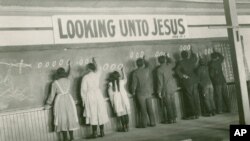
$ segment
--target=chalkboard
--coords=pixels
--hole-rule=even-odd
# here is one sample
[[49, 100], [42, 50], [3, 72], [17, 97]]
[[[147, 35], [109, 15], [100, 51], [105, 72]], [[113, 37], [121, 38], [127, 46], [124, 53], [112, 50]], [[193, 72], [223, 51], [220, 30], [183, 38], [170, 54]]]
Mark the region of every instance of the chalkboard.
[[222, 69], [227, 82], [234, 82], [234, 77], [232, 64], [231, 55], [231, 50], [230, 45], [228, 41], [216, 41], [218, 42], [213, 42], [213, 45], [215, 49], [223, 55], [225, 59], [224, 60], [222, 65]]
[[[100, 67], [103, 71], [101, 79], [101, 88], [106, 96], [105, 89], [106, 91], [106, 78], [108, 73], [114, 70], [120, 69], [123, 65], [128, 76], [136, 67], [135, 60], [139, 57], [145, 55], [152, 69], [157, 65], [155, 57], [159, 56], [165, 52], [168, 52], [172, 58], [179, 59], [179, 54], [180, 50], [184, 50], [189, 48], [189, 46], [193, 46], [194, 52], [203, 51], [212, 46], [212, 41], [207, 39], [200, 40], [187, 40], [165, 41], [130, 42], [126, 43], [85, 44], [71, 45], [59, 45], [35, 47], [34, 48], [30, 47], [25, 51], [18, 52], [16, 51], [4, 51], [0, 52], [0, 111], [35, 108], [43, 105], [49, 93], [53, 74], [58, 67], [66, 67], [67, 60], [71, 60], [72, 66], [71, 74], [72, 82], [72, 94], [75, 98], [79, 97], [79, 89], [81, 81], [81, 77], [83, 76], [86, 64], [90, 61], [92, 57], [96, 57], [100, 65]], [[38, 48], [41, 50], [33, 50]]]

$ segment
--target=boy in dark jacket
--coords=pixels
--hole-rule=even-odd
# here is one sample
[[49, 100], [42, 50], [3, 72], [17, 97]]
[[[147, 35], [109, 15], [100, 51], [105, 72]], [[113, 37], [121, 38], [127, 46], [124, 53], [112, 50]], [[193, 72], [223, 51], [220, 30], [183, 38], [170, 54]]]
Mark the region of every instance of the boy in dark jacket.
[[198, 77], [199, 81], [199, 87], [201, 91], [202, 96], [204, 100], [205, 108], [207, 109], [207, 113], [206, 116], [211, 116], [215, 115], [215, 109], [216, 111], [214, 100], [214, 91], [212, 83], [210, 79], [209, 72], [207, 64], [206, 58], [201, 58], [201, 55], [200, 57], [200, 61], [199, 66], [197, 70]]
[[188, 104], [189, 108], [188, 114], [186, 118], [187, 119], [196, 119], [199, 117], [200, 111], [200, 103], [198, 89], [198, 82], [197, 75], [195, 72], [196, 68], [197, 70], [198, 60], [197, 55], [193, 53], [192, 48], [191, 50], [191, 54], [190, 58], [187, 51], [182, 51], [181, 54], [182, 60], [178, 62], [177, 66], [176, 67], [176, 73], [178, 76], [179, 77], [183, 92], [185, 95], [187, 99], [186, 100]]
[[222, 113], [223, 106], [222, 106], [224, 101], [225, 103], [227, 112], [228, 110], [229, 112], [229, 102], [227, 92], [226, 81], [223, 72], [222, 68], [222, 64], [224, 60], [224, 57], [218, 52], [214, 51], [211, 55], [211, 60], [209, 63], [209, 69], [210, 77], [214, 87], [215, 100], [217, 113], [219, 114]]
[[166, 107], [167, 111], [167, 114], [164, 114], [164, 119], [166, 120], [162, 122], [166, 122], [171, 124], [172, 123], [176, 123], [176, 118], [177, 116], [176, 112], [175, 99], [175, 95], [174, 95], [177, 90], [177, 85], [174, 76], [173, 67], [174, 69], [174, 64], [166, 62], [166, 57], [164, 56], [160, 56], [159, 58], [158, 56], [158, 61], [160, 64], [160, 65], [157, 70], [157, 92], [163, 103], [162, 108], [164, 112]]

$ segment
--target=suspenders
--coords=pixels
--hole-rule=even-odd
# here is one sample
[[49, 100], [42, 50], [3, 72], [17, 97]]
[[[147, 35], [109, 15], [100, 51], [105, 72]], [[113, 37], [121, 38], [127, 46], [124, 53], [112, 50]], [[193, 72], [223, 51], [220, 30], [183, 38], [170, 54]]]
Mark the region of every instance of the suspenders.
[[[67, 94], [69, 92], [69, 88], [65, 91], [64, 91], [58, 81], [55, 81], [55, 82], [57, 85], [62, 94]], [[69, 86], [70, 88], [70, 83]]]

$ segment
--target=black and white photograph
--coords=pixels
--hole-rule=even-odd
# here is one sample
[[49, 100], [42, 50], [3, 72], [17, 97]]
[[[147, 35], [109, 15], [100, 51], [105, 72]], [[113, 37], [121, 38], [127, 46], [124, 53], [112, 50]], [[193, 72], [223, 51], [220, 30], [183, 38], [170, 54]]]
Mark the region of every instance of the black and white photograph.
[[248, 141], [250, 134], [250, 0], [0, 0], [0, 141], [163, 141]]

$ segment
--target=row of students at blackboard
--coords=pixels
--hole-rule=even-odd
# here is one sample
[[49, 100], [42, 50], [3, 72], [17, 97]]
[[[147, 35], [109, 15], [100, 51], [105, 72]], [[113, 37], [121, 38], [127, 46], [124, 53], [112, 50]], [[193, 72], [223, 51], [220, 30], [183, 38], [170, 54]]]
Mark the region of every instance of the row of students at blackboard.
[[[201, 101], [204, 101], [204, 105], [207, 112], [203, 115], [208, 116], [212, 116], [217, 113], [219, 114], [223, 112], [223, 106], [226, 112], [230, 112], [229, 100], [226, 85], [226, 81], [222, 69], [222, 65], [224, 58], [221, 54], [214, 49], [210, 57], [199, 54], [194, 53], [191, 46], [190, 54], [185, 50], [181, 52], [181, 57], [182, 59], [175, 64], [171, 60], [168, 56], [162, 56], [158, 57], [158, 61], [161, 65], [156, 68], [156, 92], [160, 99], [163, 110], [161, 111], [165, 112], [165, 107], [167, 112], [168, 113], [164, 113], [165, 117], [164, 123], [176, 123], [176, 109], [174, 101], [174, 95], [177, 90], [177, 87], [175, 78], [177, 78], [184, 96], [184, 99], [187, 104], [185, 119], [197, 119], [201, 114]], [[150, 96], [153, 92], [151, 77], [151, 72], [147, 64], [143, 58], [136, 60], [136, 63], [138, 68], [133, 74], [132, 93], [136, 95], [136, 98], [139, 104], [140, 111], [142, 112], [143, 122], [143, 126], [146, 127], [147, 125], [147, 115], [150, 119], [150, 125], [154, 127], [155, 121], [154, 117], [150, 111]], [[209, 57], [212, 60], [208, 60]], [[178, 77], [173, 77], [176, 75]]]
[[[208, 67], [204, 60], [200, 59], [200, 66], [198, 63], [197, 57], [191, 50], [191, 57], [188, 57], [188, 51], [181, 51], [182, 60], [178, 62], [176, 67], [169, 57], [163, 56], [158, 57], [158, 61], [160, 64], [156, 70], [157, 86], [156, 90], [163, 109], [166, 108], [165, 119], [164, 123], [176, 123], [176, 111], [174, 95], [177, 90], [176, 79], [175, 81], [174, 73], [176, 72], [189, 105], [189, 112], [187, 116], [188, 119], [193, 119], [198, 118], [200, 106], [198, 92], [198, 84], [201, 86], [203, 95], [205, 100], [205, 104], [208, 110], [209, 114], [214, 114], [217, 107], [217, 113], [221, 113], [222, 93], [222, 86], [224, 89], [224, 81], [221, 67], [221, 63], [223, 59], [222, 55], [216, 52], [211, 55], [212, 59], [210, 62]], [[69, 130], [70, 140], [73, 140], [73, 130], [78, 129], [79, 127], [75, 103], [70, 93], [70, 81], [67, 77], [70, 70], [70, 62], [68, 72], [67, 72], [62, 68], [57, 69], [57, 79], [53, 82], [51, 94], [47, 100], [45, 108], [49, 109], [53, 102], [54, 123], [56, 132], [62, 132], [64, 140], [67, 140], [67, 132]], [[84, 111], [84, 116], [86, 120], [86, 123], [92, 125], [92, 138], [98, 137], [97, 128], [99, 124], [100, 132], [100, 136], [104, 137], [104, 124], [109, 122], [105, 100], [99, 87], [99, 80], [101, 73], [94, 58], [93, 61], [87, 65], [88, 73], [83, 77], [81, 85], [81, 94]], [[150, 120], [149, 126], [155, 126], [155, 118], [154, 111], [152, 107], [152, 95], [154, 91], [153, 88], [152, 73], [148, 66], [144, 58], [139, 58], [136, 62], [138, 68], [133, 72], [132, 81], [132, 94], [135, 95], [139, 110], [142, 116], [142, 127], [148, 126], [147, 121], [148, 116]], [[117, 70], [110, 74], [109, 81], [109, 86], [108, 90], [111, 104], [115, 112], [122, 124], [122, 131], [128, 131], [130, 108], [128, 96], [126, 92], [125, 87], [127, 80], [123, 68], [120, 74]], [[214, 105], [213, 92], [213, 87], [211, 84], [210, 77], [215, 84], [214, 87], [216, 96], [216, 108]], [[218, 86], [216, 86], [218, 80], [222, 83]], [[198, 67], [198, 78], [195, 71]], [[175, 72], [173, 69], [175, 66]]]
[[[68, 140], [67, 133], [69, 130], [70, 140], [74, 140], [73, 134], [73, 130], [78, 129], [79, 125], [75, 103], [70, 93], [70, 81], [68, 77], [70, 69], [70, 61], [68, 64], [68, 72], [63, 68], [57, 69], [57, 75], [56, 79], [53, 83], [51, 93], [46, 102], [45, 109], [50, 109], [52, 104], [53, 104], [54, 121], [55, 131], [62, 133], [64, 141]], [[86, 120], [86, 124], [92, 125], [93, 132], [91, 138], [98, 138], [97, 127], [99, 124], [100, 132], [100, 136], [103, 137], [104, 135], [104, 124], [109, 121], [107, 111], [105, 100], [99, 87], [99, 80], [101, 73], [98, 68], [98, 65], [93, 57], [93, 61], [87, 65], [87, 74], [83, 77], [81, 85], [81, 92], [82, 102], [84, 109], [83, 115]], [[120, 76], [120, 73], [116, 71], [111, 74], [109, 80], [109, 94], [112, 105], [118, 117], [122, 123], [123, 130], [128, 132], [129, 118], [130, 109], [129, 100], [127, 94], [125, 90], [126, 77], [122, 68], [122, 76]]]
[[[140, 127], [144, 128], [148, 126], [154, 126], [156, 125], [155, 118], [155, 112], [153, 106], [153, 100], [152, 95], [154, 92], [154, 82], [153, 80], [154, 74], [152, 74], [151, 68], [145, 59], [145, 57], [137, 59], [136, 64], [138, 68], [133, 72], [132, 81], [132, 94], [136, 96], [135, 97], [136, 100], [142, 117], [141, 118], [142, 123], [141, 123]], [[165, 123], [176, 123], [176, 117], [177, 117], [175, 104], [174, 95], [177, 90], [177, 85], [175, 79], [173, 75], [174, 71], [172, 70], [174, 66], [172, 65], [174, 65], [168, 57], [164, 56], [160, 56], [157, 61], [161, 64], [156, 68], [156, 80], [158, 81], [155, 81], [157, 86], [156, 90], [160, 100], [162, 108], [162, 112], [164, 112], [164, 121], [161, 122]], [[150, 122], [148, 125], [148, 121], [148, 116]], [[168, 112], [166, 114], [165, 111], [166, 111]]]
[[187, 102], [189, 109], [185, 119], [197, 119], [201, 113], [201, 102], [200, 98], [203, 98], [205, 107], [207, 111], [206, 116], [212, 116], [217, 113], [219, 114], [223, 112], [223, 105], [225, 105], [224, 111], [229, 112], [230, 110], [228, 95], [226, 85], [226, 81], [222, 69], [222, 65], [224, 58], [221, 54], [214, 49], [210, 57], [211, 59], [209, 62], [208, 57], [203, 56], [200, 54], [195, 54], [191, 47], [191, 53], [190, 58], [187, 51], [182, 51], [181, 54], [182, 60], [177, 63], [176, 68], [176, 73], [180, 81], [181, 86]]

